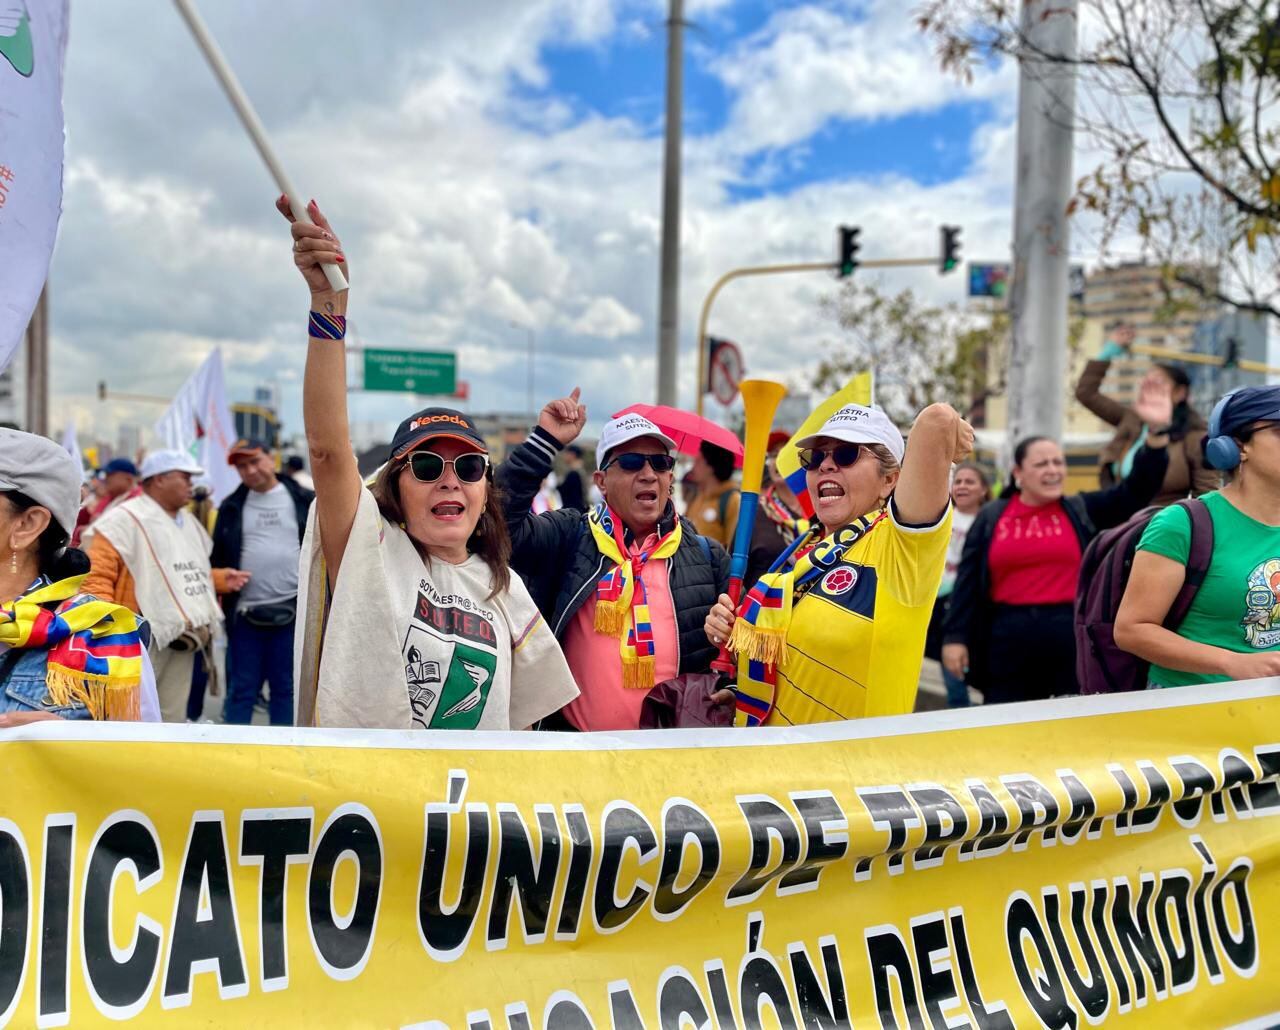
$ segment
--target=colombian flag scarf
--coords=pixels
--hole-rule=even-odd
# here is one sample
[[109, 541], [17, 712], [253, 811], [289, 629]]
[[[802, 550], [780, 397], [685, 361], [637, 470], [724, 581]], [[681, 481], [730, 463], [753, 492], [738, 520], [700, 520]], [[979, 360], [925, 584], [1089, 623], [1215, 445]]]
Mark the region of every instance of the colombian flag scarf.
[[[885, 518], [888, 511], [881, 509], [826, 537], [796, 561], [793, 570], [766, 572], [748, 593], [739, 607], [728, 646], [738, 657], [738, 677], [736, 687], [734, 726], [759, 726], [766, 720], [773, 707], [776, 683], [776, 671], [786, 652], [786, 635], [791, 623], [795, 601], [804, 594], [815, 581], [838, 565], [853, 546]], [[783, 558], [798, 550], [805, 539], [799, 536]], [[824, 611], [824, 618], [839, 618], [838, 611]], [[835, 655], [831, 664], [839, 664], [841, 656]]]
[[135, 720], [139, 718], [142, 648], [136, 617], [128, 608], [77, 592], [84, 576], [67, 578], [51, 585], [39, 580], [29, 592], [13, 601], [0, 604], [0, 642], [16, 649], [48, 650], [47, 679], [50, 701], [60, 706], [79, 702], [87, 707], [94, 719]]
[[594, 628], [597, 633], [619, 637], [624, 687], [649, 690], [654, 686], [655, 642], [647, 601], [647, 593], [641, 573], [648, 560], [667, 558], [674, 554], [680, 545], [682, 530], [678, 518], [671, 530], [649, 551], [632, 556], [625, 542], [622, 525], [604, 503], [596, 506], [588, 515], [588, 523], [599, 553], [615, 564], [597, 583]]
[[760, 505], [769, 520], [779, 526], [781, 536], [786, 544], [790, 544], [799, 536], [808, 535], [810, 528], [810, 521], [802, 516], [795, 516], [787, 506], [777, 497], [775, 486], [769, 485], [760, 496]]

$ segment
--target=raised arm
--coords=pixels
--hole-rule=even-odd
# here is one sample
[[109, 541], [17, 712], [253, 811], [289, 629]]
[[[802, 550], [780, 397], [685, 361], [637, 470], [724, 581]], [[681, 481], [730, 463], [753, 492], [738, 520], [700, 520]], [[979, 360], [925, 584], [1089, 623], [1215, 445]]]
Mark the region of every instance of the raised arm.
[[1088, 361], [1077, 384], [1075, 394], [1077, 400], [1091, 412], [1111, 425], [1119, 425], [1130, 409], [1125, 405], [1102, 393], [1101, 386], [1114, 358], [1128, 355], [1135, 337], [1134, 327], [1123, 325], [1114, 330], [1112, 340], [1108, 340], [1098, 358]]
[[[309, 337], [303, 388], [303, 417], [316, 496], [318, 530], [330, 584], [335, 583], [363, 488], [351, 444], [347, 411], [346, 359], [343, 340]], [[295, 263], [311, 291], [311, 311], [329, 318], [341, 318], [345, 324], [348, 292], [335, 293], [330, 287], [320, 265], [327, 263], [339, 263], [350, 278], [339, 240], [313, 200], [308, 207], [314, 226], [295, 221], [286, 198], [277, 200], [277, 207], [291, 223]]]
[[1127, 477], [1115, 486], [1102, 490], [1085, 492], [1080, 495], [1095, 527], [1103, 529], [1118, 525], [1150, 503], [1162, 487], [1168, 466], [1168, 431], [1173, 409], [1170, 387], [1161, 381], [1143, 381], [1135, 408], [1136, 412], [1146, 425], [1148, 432], [1144, 447], [1135, 455], [1132, 469]]
[[925, 408], [917, 417], [908, 436], [902, 468], [893, 496], [897, 515], [905, 523], [911, 525], [929, 525], [935, 523], [946, 509], [949, 497], [949, 480], [951, 464], [964, 458], [972, 450], [974, 438], [973, 428], [948, 404], [937, 403]]
[[572, 536], [569, 527], [578, 525], [582, 513], [574, 508], [536, 514], [531, 511], [532, 501], [551, 468], [556, 454], [580, 435], [586, 420], [586, 406], [580, 403], [580, 390], [576, 387], [569, 396], [549, 402], [541, 411], [538, 422], [525, 442], [513, 449], [495, 471], [495, 480], [502, 498], [503, 513], [512, 543], [512, 566], [523, 574], [536, 574], [549, 562], [558, 560], [561, 548]]

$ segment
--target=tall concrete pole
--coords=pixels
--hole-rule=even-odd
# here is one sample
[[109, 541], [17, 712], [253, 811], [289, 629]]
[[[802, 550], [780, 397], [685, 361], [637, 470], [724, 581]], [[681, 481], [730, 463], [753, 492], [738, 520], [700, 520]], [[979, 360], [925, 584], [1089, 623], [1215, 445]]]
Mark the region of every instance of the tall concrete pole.
[[1012, 286], [1010, 304], [1012, 327], [1009, 376], [1009, 445], [1030, 434], [1061, 438], [1065, 404], [1068, 320], [1069, 230], [1066, 210], [1073, 186], [1072, 168], [1076, 73], [1073, 65], [1050, 61], [1032, 51], [1073, 59], [1077, 44], [1077, 0], [1023, 0], [1022, 31], [1029, 45], [1020, 61], [1020, 72]]
[[681, 183], [684, 0], [670, 0], [668, 27], [665, 139], [660, 286], [659, 336], [657, 362], [657, 403], [674, 406], [678, 405], [677, 372], [679, 353], [678, 322]]
[[26, 330], [25, 353], [25, 394], [24, 417], [25, 429], [33, 434], [48, 435], [49, 429], [49, 313], [48, 288], [47, 283], [41, 293]]

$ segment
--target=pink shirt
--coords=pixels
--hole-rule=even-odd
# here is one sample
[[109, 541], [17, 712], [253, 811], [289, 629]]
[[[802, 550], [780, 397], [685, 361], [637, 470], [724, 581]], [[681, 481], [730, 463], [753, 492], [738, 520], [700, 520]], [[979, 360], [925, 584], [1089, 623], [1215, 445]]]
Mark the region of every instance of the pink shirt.
[[[562, 649], [581, 694], [563, 710], [570, 724], [583, 731], [636, 729], [647, 690], [623, 687], [619, 638], [595, 632], [594, 625], [596, 598], [593, 592], [575, 615], [564, 636]], [[652, 559], [645, 564], [641, 576], [646, 588], [655, 645], [655, 685], [677, 676], [679, 664], [678, 632], [668, 575], [668, 559]], [[639, 545], [632, 544], [629, 551], [633, 555], [657, 546], [658, 539], [655, 533]]]

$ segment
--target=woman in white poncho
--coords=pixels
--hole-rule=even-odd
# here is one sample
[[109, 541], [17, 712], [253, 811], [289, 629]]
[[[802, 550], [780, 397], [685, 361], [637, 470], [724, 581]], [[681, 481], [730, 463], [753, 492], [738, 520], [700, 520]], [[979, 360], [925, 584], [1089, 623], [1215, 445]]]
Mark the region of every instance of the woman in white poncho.
[[304, 417], [316, 498], [303, 550], [298, 629], [297, 722], [301, 725], [439, 729], [523, 729], [562, 707], [579, 693], [562, 654], [520, 580], [509, 571], [510, 542], [494, 492], [486, 444], [469, 417], [453, 409], [429, 407], [403, 420], [394, 437], [391, 456], [369, 491], [361, 481], [351, 447], [346, 410], [346, 361], [343, 342], [348, 292], [333, 293], [320, 266], [328, 262], [347, 268], [339, 241], [313, 202], [308, 212], [315, 225], [296, 223], [284, 197], [277, 206], [292, 223], [295, 262], [311, 291], [310, 335], [304, 383]]

